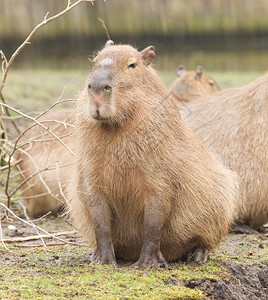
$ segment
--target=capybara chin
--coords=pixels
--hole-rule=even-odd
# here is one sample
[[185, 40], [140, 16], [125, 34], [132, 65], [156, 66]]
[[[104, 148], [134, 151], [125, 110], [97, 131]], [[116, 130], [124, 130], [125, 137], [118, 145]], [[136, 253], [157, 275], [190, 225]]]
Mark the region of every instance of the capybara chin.
[[185, 117], [191, 127], [197, 134], [200, 139], [208, 149], [219, 155], [222, 159], [223, 163], [233, 170], [237, 172], [241, 179], [241, 189], [242, 197], [239, 203], [237, 216], [236, 220], [238, 224], [244, 224], [256, 228], [268, 222], [268, 184], [267, 180], [268, 176], [268, 73], [262, 77], [245, 86], [238, 88], [233, 88], [203, 99], [199, 103], [194, 103], [189, 106], [192, 112]]
[[[52, 135], [42, 128], [37, 125], [35, 125], [25, 133], [23, 137], [21, 150], [17, 151], [16, 158], [20, 160], [19, 167], [21, 171], [21, 182], [24, 183], [21, 188], [23, 197], [26, 205], [29, 216], [38, 217], [50, 212], [55, 215], [61, 209], [65, 202], [64, 198], [65, 188], [67, 183], [70, 179], [74, 165], [75, 159], [69, 150]], [[75, 146], [73, 142], [73, 123], [72, 110], [62, 110], [50, 112], [43, 116], [40, 120], [43, 124], [56, 134], [70, 149], [74, 150]]]
[[198, 66], [196, 71], [188, 71], [181, 65], [178, 70], [177, 73], [178, 78], [172, 83], [170, 90], [171, 93], [177, 100], [185, 102], [194, 102], [198, 101], [202, 97], [217, 93], [220, 89], [216, 82], [205, 74], [204, 75], [202, 67]]
[[83, 93], [77, 103], [76, 135], [78, 139], [77, 165], [73, 181], [69, 188], [69, 201], [70, 212], [73, 223], [82, 233], [91, 247], [96, 246], [96, 251], [92, 257], [92, 264], [100, 264], [104, 263], [116, 265], [116, 258], [127, 260], [136, 260], [136, 267], [166, 266], [168, 262], [173, 262], [192, 252], [196, 261], [206, 260], [208, 251], [214, 249], [227, 232], [232, 221], [237, 195], [237, 183], [235, 173], [227, 169], [207, 151], [192, 131], [185, 126], [178, 111], [178, 107], [163, 85], [150, 63], [155, 55], [153, 45], [140, 52], [128, 45], [115, 45], [110, 41], [96, 57], [93, 68], [89, 76]]

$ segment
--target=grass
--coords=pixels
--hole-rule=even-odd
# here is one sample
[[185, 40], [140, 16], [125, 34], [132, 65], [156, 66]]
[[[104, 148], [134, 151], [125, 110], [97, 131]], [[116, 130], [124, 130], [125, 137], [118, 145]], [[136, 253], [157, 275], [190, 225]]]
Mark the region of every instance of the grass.
[[[25, 70], [11, 70], [8, 77], [4, 91], [4, 94], [8, 102], [24, 112], [30, 112], [41, 111], [57, 101], [65, 87], [66, 88], [61, 99], [75, 99], [78, 93], [82, 89], [88, 71], [86, 70], [81, 71], [76, 69], [64, 70], [27, 69]], [[209, 76], [213, 77], [222, 89], [233, 87], [237, 87], [246, 84], [262, 75], [264, 73], [260, 71], [244, 72], [239, 72], [233, 71], [227, 72], [205, 71]], [[168, 88], [176, 78], [176, 73], [171, 71], [159, 71], [159, 74]]]
[[[202, 282], [215, 282], [220, 281], [229, 282], [232, 278], [225, 266], [227, 264], [248, 266], [257, 264], [261, 269], [268, 265], [268, 252], [267, 245], [260, 249], [259, 244], [264, 242], [255, 236], [240, 235], [229, 235], [228, 239], [223, 242], [206, 264], [200, 265], [192, 263], [188, 264], [182, 262], [170, 264], [168, 269], [155, 269], [139, 270], [126, 266], [116, 268], [108, 266], [89, 266], [89, 253], [87, 248], [67, 245], [50, 246], [47, 255], [42, 248], [28, 248], [8, 246], [12, 252], [8, 252], [0, 246], [0, 299], [72, 299], [159, 299], [203, 299], [207, 296], [198, 286], [194, 288], [188, 284], [193, 280]], [[253, 255], [248, 253], [253, 251]]]
[[[172, 264], [168, 270], [138, 270], [127, 267], [114, 268], [109, 266], [91, 266], [84, 262], [87, 249], [70, 246], [59, 246], [50, 248], [49, 255], [46, 255], [43, 250], [30, 249], [26, 251], [24, 249], [12, 248], [13, 253], [8, 253], [2, 248], [0, 248], [0, 254], [3, 259], [14, 264], [7, 267], [0, 267], [3, 271], [0, 277], [0, 298], [11, 299], [18, 297], [21, 299], [40, 299], [67, 298], [84, 299], [88, 297], [92, 299], [182, 299], [201, 299], [205, 297], [202, 291], [185, 287], [185, 281], [192, 279], [206, 279], [219, 280], [225, 277], [228, 281], [228, 276], [223, 267], [213, 261], [203, 266], [187, 265], [184, 263]], [[14, 254], [16, 258], [16, 262], [14, 262]]]

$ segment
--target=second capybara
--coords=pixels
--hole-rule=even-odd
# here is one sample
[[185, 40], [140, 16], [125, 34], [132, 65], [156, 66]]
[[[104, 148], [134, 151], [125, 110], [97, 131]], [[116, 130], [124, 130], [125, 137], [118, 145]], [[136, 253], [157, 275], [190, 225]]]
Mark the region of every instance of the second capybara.
[[198, 66], [196, 71], [187, 71], [182, 64], [178, 69], [177, 74], [178, 78], [172, 83], [170, 90], [171, 94], [178, 100], [184, 102], [194, 102], [198, 101], [202, 97], [216, 93], [220, 91], [220, 89], [216, 82], [211, 78], [204, 74], [202, 67]]
[[176, 104], [152, 67], [151, 62], [155, 54], [153, 45], [139, 52], [129, 45], [113, 45], [113, 41], [108, 41], [106, 45], [95, 58], [93, 67], [76, 107], [77, 162], [73, 180], [69, 187], [68, 205], [72, 221], [75, 227], [79, 229], [91, 247], [97, 247], [91, 259], [92, 264], [109, 264], [116, 265], [116, 258], [136, 261], [135, 266], [140, 268], [149, 267], [167, 266], [167, 262], [173, 262], [183, 257], [193, 255], [195, 261], [206, 261], [208, 251], [215, 248], [228, 231], [233, 219], [237, 193], [237, 181], [236, 174], [225, 167], [207, 151], [192, 131], [186, 127]]
[[[21, 183], [21, 190], [29, 215], [35, 217], [41, 216], [49, 212], [56, 214], [65, 203], [65, 188], [72, 171], [75, 159], [71, 152], [55, 137], [38, 125], [34, 125], [33, 127], [27, 130], [21, 141], [22, 145], [16, 153], [16, 158], [21, 161], [19, 164]], [[40, 118], [40, 122], [47, 127], [64, 143], [73, 151], [75, 147], [73, 140], [73, 124], [74, 122], [71, 110], [62, 110], [50, 112]]]
[[187, 113], [186, 119], [191, 127], [197, 134], [206, 147], [218, 155], [222, 159], [223, 163], [233, 170], [237, 172], [241, 179], [241, 189], [242, 197], [238, 204], [237, 224], [248, 225], [256, 229], [260, 226], [268, 222], [268, 186], [267, 182], [268, 174], [268, 73], [262, 77], [245, 86], [238, 88], [233, 88], [203, 99], [197, 103], [189, 105], [191, 113]]

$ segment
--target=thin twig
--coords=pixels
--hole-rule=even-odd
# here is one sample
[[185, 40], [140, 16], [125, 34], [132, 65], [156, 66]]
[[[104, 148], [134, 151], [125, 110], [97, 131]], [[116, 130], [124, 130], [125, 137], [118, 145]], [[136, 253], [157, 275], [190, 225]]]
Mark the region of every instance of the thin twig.
[[[35, 248], [39, 247], [37, 248], [44, 246], [41, 244], [37, 244], [33, 245], [31, 244], [27, 245], [23, 244], [16, 244], [12, 246], [18, 247], [33, 248], [31, 249]], [[48, 243], [47, 241], [46, 245], [47, 247], [51, 246], [62, 245], [66, 244], [63, 242], [54, 242]], [[87, 247], [87, 245], [85, 244], [76, 244], [76, 246], [83, 247]], [[88, 251], [89, 253], [93, 253], [94, 251], [94, 249], [89, 249]]]
[[[11, 110], [23, 116], [24, 118], [29, 119], [37, 124], [48, 132], [56, 138], [71, 154], [75, 156], [74, 152], [59, 138], [56, 134], [47, 127], [45, 126], [35, 118], [32, 117], [27, 115], [16, 109], [4, 103], [1, 103], [0, 101], [0, 105], [6, 107], [7, 107]], [[23, 134], [25, 134], [26, 131], [25, 131], [17, 138], [20, 139]]]
[[3, 242], [3, 235], [1, 221], [1, 217], [0, 220], [0, 240], [2, 244], [7, 251], [11, 251], [6, 247], [4, 240]]
[[[52, 236], [45, 234], [46, 235], [42, 234], [43, 235], [38, 234], [38, 235], [29, 236], [25, 237], [18, 237], [2, 239], [3, 242], [8, 243], [24, 242], [28, 241], [37, 240], [41, 238], [44, 239], [49, 239], [53, 238]], [[78, 232], [75, 231], [63, 231], [61, 232], [53, 233], [53, 236], [61, 236], [63, 235], [67, 236], [71, 235], [72, 236]]]
[[[21, 132], [21, 131], [18, 126], [16, 122], [12, 117], [8, 108], [6, 107], [4, 107], [5, 112], [10, 119], [11, 122], [13, 126], [19, 135]], [[1, 91], [0, 95], [2, 102], [6, 104], [6, 101]]]
[[[22, 50], [26, 45], [30, 44], [30, 42], [35, 33], [42, 27], [46, 25], [48, 23], [60, 17], [78, 5], [85, 1], [86, 0], [79, 0], [72, 4], [68, 1], [67, 7], [62, 11], [56, 15], [52, 16], [53, 17], [48, 18], [48, 12], [45, 16], [42, 22], [37, 25], [31, 32], [25, 40], [17, 49], [12, 55], [10, 59], [7, 62], [3, 73], [2, 80], [0, 86], [0, 93], [1, 93], [4, 87], [7, 75], [10, 68], [12, 64], [17, 56]], [[91, 0], [89, 1], [93, 4], [95, 0]]]
[[[21, 161], [22, 163], [22, 159], [20, 159], [16, 161], [11, 164], [11, 167], [13, 167], [20, 163]], [[8, 168], [7, 164], [6, 166], [0, 167], [0, 171], [4, 171], [4, 170], [8, 169]]]
[[61, 102], [62, 103], [64, 102], [60, 100], [62, 99], [60, 98], [62, 98], [65, 91], [75, 79], [77, 79], [78, 76], [75, 76], [63, 89], [60, 96], [57, 101], [46, 109], [47, 110], [43, 112], [38, 115], [35, 119], [37, 119], [44, 115], [45, 114], [49, 111], [55, 106]]
[[[41, 236], [38, 230], [38, 228], [34, 227], [35, 231], [36, 231], [37, 235], [41, 241], [43, 246], [44, 246], [44, 250], [46, 254], [48, 254], [46, 250], [47, 247], [42, 236], [42, 234]], [[26, 209], [26, 207], [20, 202], [21, 207], [23, 208], [24, 214], [25, 215], [27, 220], [31, 225], [33, 224], [28, 215]]]
[[104, 21], [99, 17], [98, 18], [99, 22], [101, 23], [104, 29], [108, 40], [111, 40], [111, 36], [110, 35], [107, 27], [106, 26]]
[[32, 224], [16, 215], [13, 211], [4, 204], [0, 202], [0, 206], [1, 206], [7, 211], [14, 217], [23, 223], [29, 225], [30, 227], [37, 228], [41, 231], [45, 233], [47, 235], [51, 236], [53, 238], [65, 243], [73, 245], [79, 245], [79, 244], [72, 242], [66, 241], [62, 239], [55, 236], [44, 229], [34, 224]]

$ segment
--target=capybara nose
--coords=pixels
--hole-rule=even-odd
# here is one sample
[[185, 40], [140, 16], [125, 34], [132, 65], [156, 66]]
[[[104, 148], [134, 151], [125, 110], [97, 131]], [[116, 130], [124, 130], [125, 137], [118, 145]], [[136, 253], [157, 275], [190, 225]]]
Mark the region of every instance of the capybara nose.
[[88, 89], [94, 93], [100, 94], [102, 92], [111, 92], [112, 88], [112, 74], [111, 70], [108, 69], [98, 68], [92, 74], [88, 87]]
[[110, 85], [105, 85], [104, 90], [104, 91], [109, 92], [113, 89], [112, 88]]
[[106, 84], [106, 85], [102, 87], [98, 85], [99, 86], [95, 85], [95, 86], [93, 85], [92, 87], [92, 84], [89, 84], [88, 87], [89, 92], [90, 90], [94, 93], [98, 94], [98, 93], [103, 91], [107, 92], [111, 92], [112, 88], [110, 85]]
[[112, 91], [112, 87], [111, 86], [106, 84], [106, 85], [101, 86], [100, 84], [95, 85], [89, 84], [88, 86], [88, 90], [94, 92], [92, 93], [98, 94], [103, 91], [106, 92], [110, 92]]

